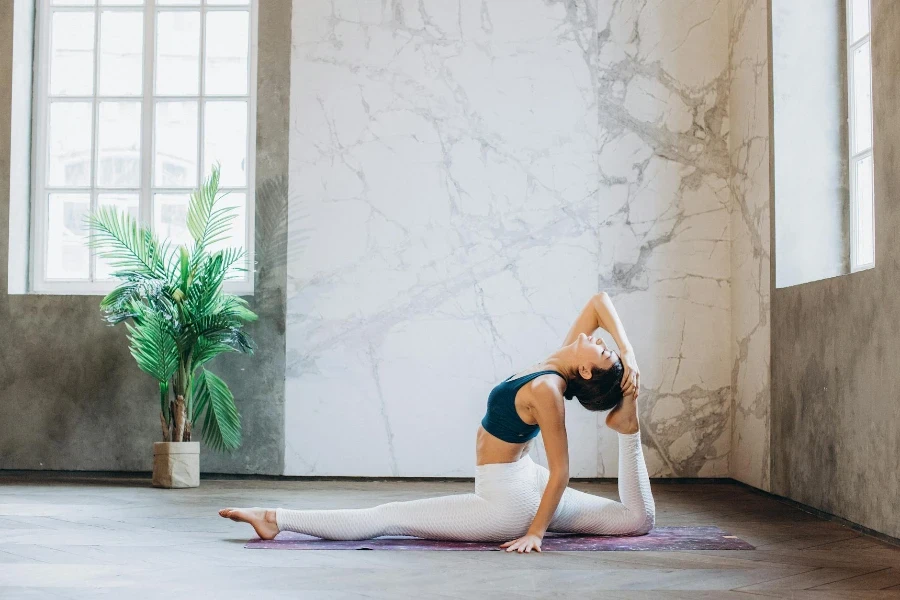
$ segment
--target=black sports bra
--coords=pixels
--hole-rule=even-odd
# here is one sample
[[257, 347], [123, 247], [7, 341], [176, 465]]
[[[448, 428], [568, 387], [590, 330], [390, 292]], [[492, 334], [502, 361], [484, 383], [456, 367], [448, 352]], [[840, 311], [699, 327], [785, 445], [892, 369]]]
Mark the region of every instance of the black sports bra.
[[481, 423], [485, 430], [501, 440], [512, 443], [523, 443], [535, 437], [539, 431], [539, 426], [525, 423], [518, 415], [515, 408], [515, 398], [518, 390], [526, 383], [541, 375], [549, 373], [556, 373], [561, 377], [565, 377], [556, 370], [542, 370], [513, 379], [508, 378], [494, 387], [488, 396], [487, 411]]

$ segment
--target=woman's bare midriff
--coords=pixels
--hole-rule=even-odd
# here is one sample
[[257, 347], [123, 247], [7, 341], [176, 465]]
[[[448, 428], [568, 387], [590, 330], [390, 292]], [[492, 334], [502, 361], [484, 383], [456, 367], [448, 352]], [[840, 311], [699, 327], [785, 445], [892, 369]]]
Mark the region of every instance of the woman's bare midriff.
[[531, 441], [524, 443], [511, 443], [503, 441], [487, 432], [481, 425], [479, 425], [476, 440], [476, 465], [481, 465], [499, 463], [508, 463], [515, 462], [527, 454], [530, 448]]

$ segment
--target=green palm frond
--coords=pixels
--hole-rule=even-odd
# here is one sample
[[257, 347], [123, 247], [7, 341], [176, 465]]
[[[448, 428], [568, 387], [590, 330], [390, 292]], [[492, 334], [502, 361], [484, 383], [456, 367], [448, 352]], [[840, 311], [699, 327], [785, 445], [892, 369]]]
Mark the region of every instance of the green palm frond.
[[202, 263], [196, 272], [191, 287], [186, 293], [186, 301], [189, 305], [191, 314], [197, 317], [209, 315], [215, 312], [222, 296], [222, 286], [225, 276], [222, 253], [216, 253]]
[[192, 262], [195, 266], [202, 257], [205, 250], [211, 245], [225, 238], [231, 229], [231, 222], [237, 216], [234, 207], [227, 207], [217, 206], [219, 202], [224, 196], [218, 194], [220, 174], [220, 167], [218, 163], [213, 166], [211, 175], [197, 191], [193, 193], [188, 207], [187, 222], [188, 229], [195, 243], [194, 258]]
[[256, 346], [252, 339], [244, 332], [240, 328], [234, 327], [227, 329], [223, 329], [207, 335], [208, 339], [227, 346], [234, 351], [246, 354], [252, 354], [256, 351]]
[[93, 233], [89, 245], [116, 268], [115, 277], [126, 277], [130, 275], [137, 277], [165, 279], [166, 245], [161, 245], [150, 231], [141, 227], [135, 219], [125, 212], [121, 212], [110, 206], [100, 206], [97, 211], [88, 215], [87, 222]]
[[213, 373], [205, 369], [200, 369], [196, 376], [194, 387], [193, 421], [199, 422], [202, 415], [202, 434], [204, 442], [213, 450], [233, 450], [239, 447], [242, 441], [240, 415], [237, 410], [232, 393], [225, 382]]
[[230, 294], [224, 294], [222, 300], [221, 312], [232, 316], [244, 322], [252, 322], [258, 320], [258, 315], [249, 308], [248, 302], [244, 299], [238, 296]]
[[178, 366], [179, 353], [173, 333], [165, 319], [158, 313], [151, 311], [147, 311], [140, 320], [133, 325], [125, 323], [129, 332], [130, 350], [139, 367], [159, 381], [168, 381], [174, 374]]
[[246, 259], [246, 252], [241, 248], [231, 247], [219, 251], [222, 256], [222, 267], [225, 271], [225, 279], [231, 279], [237, 277], [242, 273], [247, 271], [248, 267]]
[[237, 351], [250, 354], [255, 348], [252, 342], [241, 329], [242, 323], [237, 317], [227, 314], [217, 313], [212, 315], [204, 316], [189, 324], [181, 334], [182, 345], [193, 342], [200, 337], [204, 337], [212, 341], [227, 344]]
[[155, 312], [168, 321], [172, 329], [177, 333], [179, 329], [176, 308], [170, 297], [170, 289], [165, 282], [155, 279], [138, 279], [125, 280], [102, 300], [100, 305], [105, 314], [105, 320], [114, 325], [131, 318], [139, 322], [141, 315], [150, 312]]
[[195, 369], [203, 365], [222, 353], [237, 351], [232, 346], [224, 343], [216, 339], [211, 339], [200, 336], [196, 342], [192, 358], [192, 364]]

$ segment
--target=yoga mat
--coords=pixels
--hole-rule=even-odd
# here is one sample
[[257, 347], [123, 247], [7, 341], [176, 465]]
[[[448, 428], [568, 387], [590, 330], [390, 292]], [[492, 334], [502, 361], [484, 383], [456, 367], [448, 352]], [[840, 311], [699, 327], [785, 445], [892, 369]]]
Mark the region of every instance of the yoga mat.
[[[695, 526], [691, 527], [656, 527], [649, 534], [641, 536], [601, 536], [548, 534], [543, 538], [542, 551], [663, 551], [686, 550], [753, 550], [754, 546], [713, 526]], [[313, 550], [382, 550], [457, 551], [501, 551], [500, 542], [465, 542], [429, 540], [410, 537], [384, 537], [360, 541], [342, 541], [326, 540], [286, 531], [281, 533], [273, 540], [252, 539], [244, 547], [254, 549]]]

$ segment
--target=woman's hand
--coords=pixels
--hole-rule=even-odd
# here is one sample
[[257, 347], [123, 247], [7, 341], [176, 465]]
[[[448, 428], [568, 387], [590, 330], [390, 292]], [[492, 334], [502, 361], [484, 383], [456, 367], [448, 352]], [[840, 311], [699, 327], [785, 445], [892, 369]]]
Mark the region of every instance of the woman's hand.
[[633, 394], [636, 399], [639, 395], [640, 381], [640, 371], [633, 350], [627, 350], [619, 355], [624, 369], [621, 385], [625, 396]]
[[533, 549], [540, 553], [541, 550], [542, 537], [532, 534], [527, 534], [517, 539], [507, 542], [501, 545], [502, 548], [506, 548], [506, 552], [510, 552], [516, 550], [520, 553], [529, 553]]

